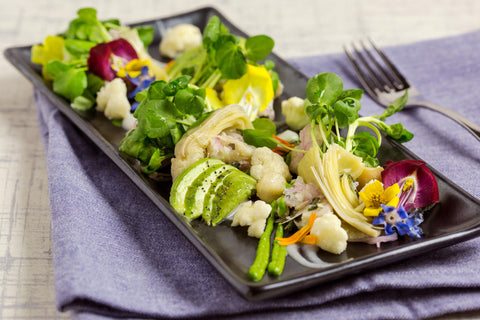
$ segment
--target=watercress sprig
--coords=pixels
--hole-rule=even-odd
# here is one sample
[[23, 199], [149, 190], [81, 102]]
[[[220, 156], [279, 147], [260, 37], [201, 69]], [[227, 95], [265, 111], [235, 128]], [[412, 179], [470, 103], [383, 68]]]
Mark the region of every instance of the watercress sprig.
[[173, 157], [175, 145], [187, 130], [194, 127], [203, 121], [211, 113], [205, 101], [205, 89], [197, 88], [190, 85], [191, 76], [185, 75], [167, 82], [162, 80], [153, 82], [147, 89], [137, 94], [135, 98], [139, 104], [133, 115], [138, 120], [136, 128], [129, 131], [121, 142], [119, 150], [124, 153], [140, 160], [142, 171], [148, 174], [156, 171], [163, 165], [165, 160]]
[[202, 45], [189, 50], [176, 59], [171, 67], [167, 71], [171, 78], [175, 78], [181, 75], [189, 75], [193, 77], [191, 83], [203, 88], [209, 87], [212, 88], [218, 83], [220, 79], [240, 79], [247, 71], [247, 63], [255, 64], [266, 58], [273, 48], [275, 42], [271, 38], [265, 35], [259, 35], [250, 37], [246, 39], [236, 36], [230, 33], [228, 28], [222, 23], [219, 17], [214, 15], [208, 21], [203, 32], [203, 40]]
[[[329, 145], [333, 143], [341, 145], [348, 151], [362, 158], [365, 164], [373, 167], [379, 165], [376, 157], [382, 138], [380, 130], [384, 132], [390, 137], [400, 142], [407, 142], [413, 138], [413, 134], [406, 129], [401, 123], [390, 125], [384, 122], [386, 118], [401, 110], [408, 99], [408, 92], [394, 101], [383, 114], [364, 117], [360, 117], [359, 112], [361, 108], [361, 100], [364, 90], [358, 89], [343, 90], [343, 79], [333, 73], [320, 73], [309, 79], [306, 88], [306, 97], [305, 112], [312, 122], [312, 140], [316, 143], [314, 126], [318, 126], [323, 142], [321, 149], [324, 153]], [[347, 129], [346, 137], [341, 137], [341, 129]], [[371, 130], [357, 132], [361, 126]]]

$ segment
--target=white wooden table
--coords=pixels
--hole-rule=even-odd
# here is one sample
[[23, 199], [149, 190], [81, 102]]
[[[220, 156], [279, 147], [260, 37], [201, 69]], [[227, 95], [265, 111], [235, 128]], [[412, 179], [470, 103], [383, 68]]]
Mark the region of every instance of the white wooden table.
[[[260, 0], [225, 1], [217, 0], [148, 0], [136, 1], [114, 0], [78, 1], [58, 0], [1, 0], [0, 13], [0, 47], [2, 51], [7, 47], [41, 42], [47, 34], [53, 34], [64, 30], [79, 8], [89, 6], [97, 8], [100, 19], [116, 17], [125, 23], [129, 23], [162, 17], [207, 6], [214, 6], [248, 34], [267, 34], [276, 40], [275, 52], [284, 58], [299, 56], [322, 54], [341, 51], [343, 44], [366, 35], [372, 35], [380, 45], [385, 46], [453, 35], [480, 29], [480, 2], [476, 0], [426, 0], [389, 1], [383, 0], [365, 1], [323, 0], [319, 1], [295, 0], [264, 1]], [[55, 309], [47, 175], [43, 146], [39, 135], [36, 112], [30, 83], [2, 57], [0, 61], [0, 319], [68, 319], [68, 314], [59, 312]], [[480, 319], [480, 311], [446, 316], [441, 319]]]

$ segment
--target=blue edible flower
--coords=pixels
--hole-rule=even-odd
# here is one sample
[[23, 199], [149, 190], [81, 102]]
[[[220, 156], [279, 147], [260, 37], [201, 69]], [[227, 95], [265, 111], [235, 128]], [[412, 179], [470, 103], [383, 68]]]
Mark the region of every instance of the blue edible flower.
[[[127, 96], [129, 99], [133, 99], [136, 95], [138, 93], [148, 88], [153, 81], [155, 81], [155, 77], [149, 75], [149, 70], [147, 65], [143, 65], [141, 69], [141, 73], [137, 76], [135, 77], [131, 77], [127, 72], [126, 76], [131, 83], [135, 86], [135, 89], [128, 93]], [[138, 102], [134, 102], [132, 105], [131, 111], [133, 112], [137, 108], [139, 104]]]
[[400, 205], [398, 208], [382, 204], [383, 211], [377, 216], [373, 219], [372, 223], [375, 225], [384, 225], [386, 235], [390, 235], [396, 232], [402, 236], [407, 235], [413, 238], [421, 238], [423, 233], [419, 225], [423, 220], [422, 214], [417, 211], [412, 212], [410, 215], [407, 213], [403, 206]]

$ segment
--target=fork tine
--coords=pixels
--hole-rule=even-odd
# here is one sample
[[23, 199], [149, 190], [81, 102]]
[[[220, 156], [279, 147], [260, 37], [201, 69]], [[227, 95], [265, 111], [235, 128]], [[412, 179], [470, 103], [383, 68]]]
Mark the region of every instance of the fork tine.
[[367, 60], [364, 55], [357, 47], [353, 42], [352, 46], [355, 53], [363, 64], [365, 68], [368, 72], [370, 76], [370, 77], [375, 84], [375, 85], [378, 90], [387, 92], [390, 91], [390, 90], [384, 81], [378, 75], [372, 68], [370, 63]]
[[387, 57], [384, 53], [373, 41], [369, 36], [368, 39], [371, 45], [383, 61], [388, 68], [390, 72], [396, 79], [400, 85], [401, 86], [395, 85], [399, 89], [404, 89], [409, 87], [410, 85], [400, 72], [392, 63]]
[[359, 80], [366, 91], [373, 97], [377, 96], [377, 94], [375, 91], [376, 86], [370, 81], [369, 77], [365, 74], [355, 58], [352, 53], [349, 51], [345, 45], [343, 47], [344, 51], [348, 58]]
[[375, 58], [371, 52], [371, 48], [370, 51], [365, 44], [366, 43], [362, 40], [361, 39], [360, 43], [363, 49], [363, 50], [369, 58], [370, 60], [375, 66], [379, 73], [378, 74], [379, 76], [382, 80], [384, 84], [384, 88], [388, 91], [394, 90], [396, 88], [398, 89], [399, 87], [395, 80], [396, 80], [396, 76], [393, 80], [392, 78], [379, 63], [376, 58]]

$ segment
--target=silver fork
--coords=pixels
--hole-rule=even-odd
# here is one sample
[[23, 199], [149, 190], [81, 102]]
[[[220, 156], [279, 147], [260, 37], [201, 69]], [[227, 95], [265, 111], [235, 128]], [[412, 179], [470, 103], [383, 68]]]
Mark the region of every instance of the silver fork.
[[[365, 90], [375, 101], [384, 106], [388, 106], [397, 98], [401, 96], [408, 90], [408, 101], [406, 106], [419, 106], [424, 107], [442, 114], [452, 119], [469, 131], [476, 139], [480, 141], [480, 126], [474, 123], [465, 117], [449, 109], [426, 101], [422, 101], [420, 93], [416, 88], [411, 85], [386, 56], [383, 51], [378, 48], [370, 38], [368, 40], [373, 49], [369, 50], [363, 41], [360, 41], [361, 49], [360, 51], [354, 43], [351, 51], [344, 45], [344, 50], [360, 81]], [[374, 57], [372, 51], [376, 53]]]

